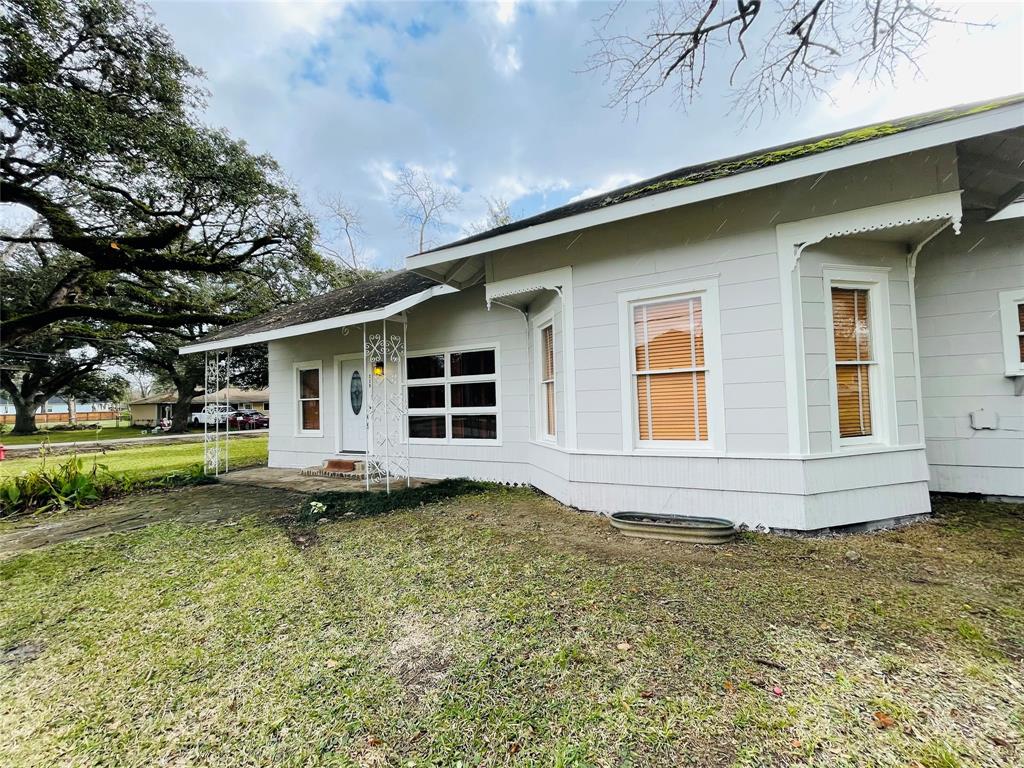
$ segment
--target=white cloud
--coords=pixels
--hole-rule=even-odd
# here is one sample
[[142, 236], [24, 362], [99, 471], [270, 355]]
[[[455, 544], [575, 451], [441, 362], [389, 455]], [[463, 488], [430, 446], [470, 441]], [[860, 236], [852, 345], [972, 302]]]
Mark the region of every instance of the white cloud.
[[642, 180], [644, 176], [634, 173], [615, 173], [606, 176], [599, 182], [595, 185], [586, 188], [578, 194], [570, 198], [569, 202], [574, 202], [599, 195], [610, 191]]
[[507, 44], [502, 46], [497, 46], [492, 50], [492, 54], [496, 69], [502, 74], [506, 76], [511, 76], [521, 69], [522, 63], [515, 45], [511, 44]]
[[[187, 3], [154, 0], [156, 17], [167, 25], [183, 53], [209, 73], [210, 121], [249, 141], [255, 151], [272, 153], [306, 194], [316, 190], [340, 194], [363, 212], [368, 243], [386, 266], [410, 252], [409, 240], [392, 213], [387, 193], [397, 168], [414, 163], [463, 191], [463, 208], [451, 231], [485, 214], [484, 196], [507, 198], [517, 215], [528, 215], [576, 197], [596, 194], [673, 168], [921, 109], [1023, 90], [1020, 5], [994, 5], [969, 12], [1001, 16], [996, 30], [938, 35], [932, 54], [922, 62], [928, 80], [916, 81], [901, 71], [897, 86], [873, 91], [844, 82], [834, 89], [840, 107], [810, 107], [800, 115], [766, 116], [762, 124], [743, 126], [727, 116], [728, 95], [713, 89], [729, 75], [717, 60], [709, 66], [709, 90], [684, 113], [675, 107], [668, 92], [652, 98], [637, 119], [623, 119], [620, 112], [605, 108], [608, 90], [599, 74], [582, 74], [593, 19], [602, 5], [563, 2], [527, 5], [411, 3], [380, 4], [219, 2]], [[651, 6], [637, 1], [621, 9], [642, 23]], [[376, 90], [366, 86], [376, 76]]]
[[501, 24], [507, 26], [511, 25], [515, 22], [517, 11], [518, 0], [500, 0], [494, 4], [494, 12], [496, 20]]

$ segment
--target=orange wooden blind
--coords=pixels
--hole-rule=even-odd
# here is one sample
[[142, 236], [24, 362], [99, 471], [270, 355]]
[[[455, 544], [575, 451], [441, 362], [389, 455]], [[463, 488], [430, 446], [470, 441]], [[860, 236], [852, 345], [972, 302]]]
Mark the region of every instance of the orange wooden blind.
[[302, 430], [320, 430], [320, 376], [319, 369], [313, 369], [304, 369], [299, 372], [301, 423]]
[[868, 436], [872, 434], [871, 411], [870, 370], [873, 363], [871, 344], [868, 289], [833, 288], [831, 289], [833, 318], [838, 410], [839, 414], [839, 431], [842, 438]]
[[636, 306], [633, 313], [635, 382], [637, 399], [638, 432], [640, 440], [674, 440], [687, 441], [708, 439], [705, 361], [701, 301], [699, 297]]
[[1022, 303], [1017, 305], [1018, 315], [1018, 333], [1019, 355], [1020, 362], [1024, 363], [1024, 303]]
[[553, 326], [546, 326], [542, 331], [542, 380], [545, 402], [545, 434], [551, 436], [556, 435], [555, 404], [553, 330]]

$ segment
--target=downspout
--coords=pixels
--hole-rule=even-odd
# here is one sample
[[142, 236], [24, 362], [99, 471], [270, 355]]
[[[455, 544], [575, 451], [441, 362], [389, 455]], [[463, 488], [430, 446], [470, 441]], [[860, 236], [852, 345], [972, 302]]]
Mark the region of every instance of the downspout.
[[923, 407], [923, 393], [918, 330], [918, 319], [916, 305], [916, 267], [918, 256], [924, 247], [946, 229], [952, 225], [952, 221], [948, 220], [924, 238], [911, 249], [907, 257], [907, 271], [908, 275], [912, 338], [914, 350], [915, 374], [919, 437], [919, 442], [925, 445], [925, 431]]

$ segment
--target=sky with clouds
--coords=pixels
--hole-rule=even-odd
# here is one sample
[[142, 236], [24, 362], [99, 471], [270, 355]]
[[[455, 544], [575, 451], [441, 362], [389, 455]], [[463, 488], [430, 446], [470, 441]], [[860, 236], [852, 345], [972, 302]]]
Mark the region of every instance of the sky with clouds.
[[[609, 93], [601, 75], [584, 72], [593, 23], [613, 0], [589, 2], [285, 2], [152, 0], [152, 8], [187, 57], [206, 72], [211, 93], [206, 119], [274, 156], [309, 202], [321, 194], [340, 195], [362, 214], [367, 254], [377, 266], [393, 267], [414, 250], [410, 235], [402, 229], [387, 200], [390, 181], [403, 164], [422, 168], [462, 192], [463, 206], [435, 241], [454, 239], [486, 214], [485, 196], [505, 198], [516, 218], [677, 167], [871, 121], [1024, 90], [1024, 16], [1021, 3], [970, 3], [961, 11], [966, 19], [995, 22], [994, 29], [940, 29], [916, 79], [908, 67], [900, 72], [898, 85], [875, 89], [845, 80], [832, 89], [834, 103], [811, 104], [796, 115], [767, 116], [758, 124], [741, 125], [728, 114], [729, 98], [722, 85], [730, 62], [711, 62], [706, 93], [683, 111], [667, 92], [651, 100], [637, 117], [605, 107]], [[635, 1], [626, 6], [623, 19], [640, 32], [651, 6]]]

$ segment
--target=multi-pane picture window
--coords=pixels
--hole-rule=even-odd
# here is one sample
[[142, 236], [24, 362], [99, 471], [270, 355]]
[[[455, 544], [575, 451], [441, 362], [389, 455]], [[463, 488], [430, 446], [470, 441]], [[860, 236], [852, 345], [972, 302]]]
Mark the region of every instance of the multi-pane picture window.
[[554, 359], [553, 325], [547, 325], [540, 331], [541, 361], [541, 390], [543, 429], [545, 437], [553, 438], [556, 436], [555, 370]]
[[498, 415], [496, 361], [495, 350], [490, 349], [411, 356], [407, 358], [407, 382], [408, 426], [410, 439], [447, 441], [454, 440], [498, 440]]
[[840, 438], [856, 438], [872, 436], [871, 384], [872, 370], [878, 363], [874, 358], [871, 334], [870, 299], [869, 288], [855, 288], [832, 287], [831, 291], [839, 432]]
[[700, 296], [632, 304], [633, 377], [636, 409], [637, 436], [640, 442], [659, 441], [707, 441], [709, 437], [707, 401], [707, 371], [705, 363], [702, 301]]
[[320, 388], [321, 384], [320, 371], [319, 367], [299, 367], [297, 371], [298, 384], [299, 422], [301, 431], [317, 431], [321, 430], [320, 411]]

